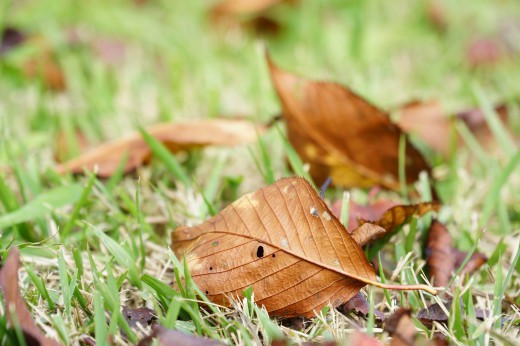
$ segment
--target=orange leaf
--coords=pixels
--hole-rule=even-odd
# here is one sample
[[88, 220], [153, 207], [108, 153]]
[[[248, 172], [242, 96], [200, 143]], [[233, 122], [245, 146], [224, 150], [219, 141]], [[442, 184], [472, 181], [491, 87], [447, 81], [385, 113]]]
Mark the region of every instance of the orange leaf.
[[[401, 136], [405, 135], [398, 126], [393, 124], [386, 113], [371, 104], [350, 90], [336, 83], [318, 82], [309, 81], [280, 69], [267, 57], [272, 79], [283, 108], [283, 115], [287, 124], [288, 138], [304, 161], [310, 163], [310, 173], [317, 184], [321, 184], [330, 176], [335, 184], [347, 187], [359, 186], [366, 187], [378, 184], [390, 189], [399, 189], [398, 169], [399, 165], [399, 143]], [[416, 181], [421, 171], [429, 171], [429, 167], [422, 155], [407, 141], [406, 146], [406, 161], [405, 165], [407, 184]]]
[[[211, 145], [233, 146], [250, 142], [256, 140], [258, 134], [262, 134], [265, 130], [264, 126], [257, 127], [248, 121], [240, 119], [215, 119], [211, 120], [204, 120], [188, 123], [180, 123], [176, 124], [168, 123], [159, 124], [147, 129], [148, 133], [160, 141], [173, 152]], [[82, 173], [84, 168], [93, 171], [97, 165], [97, 175], [101, 177], [110, 177], [116, 170], [122, 158], [128, 152], [128, 159], [123, 171], [127, 173], [148, 162], [151, 155], [151, 150], [139, 133], [134, 133], [126, 137], [109, 142], [89, 151], [77, 158], [57, 166], [57, 171], [61, 173], [69, 172], [76, 173]]]
[[192, 227], [181, 227], [172, 232], [172, 247], [178, 257], [185, 256], [193, 279], [204, 293], [215, 303], [229, 305], [227, 296], [241, 296], [243, 290], [252, 285], [257, 303], [264, 306], [273, 315], [288, 317], [299, 316], [310, 317], [328, 303], [337, 306], [347, 301], [367, 284], [394, 289], [424, 289], [434, 294], [435, 290], [425, 286], [410, 286], [384, 285], [376, 281], [376, 275], [360, 247], [348, 233], [307, 181], [301, 178], [281, 179], [273, 184], [241, 198], [201, 225]]

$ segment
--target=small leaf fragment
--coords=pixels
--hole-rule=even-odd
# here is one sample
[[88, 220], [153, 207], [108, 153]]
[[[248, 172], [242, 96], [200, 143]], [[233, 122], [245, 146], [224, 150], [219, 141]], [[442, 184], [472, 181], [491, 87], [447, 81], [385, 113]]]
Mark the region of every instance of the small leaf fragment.
[[[341, 312], [346, 313], [352, 311], [360, 313], [365, 316], [369, 315], [370, 306], [367, 300], [362, 294], [358, 292], [357, 294], [346, 303], [342, 305], [338, 308]], [[374, 313], [379, 320], [384, 321], [385, 317], [383, 313], [375, 308]]]
[[358, 221], [360, 225], [367, 223], [371, 223], [379, 226], [385, 229], [386, 232], [378, 234], [375, 238], [378, 239], [391, 235], [395, 230], [404, 224], [413, 216], [419, 217], [431, 211], [438, 211], [440, 208], [440, 204], [433, 202], [426, 202], [412, 205], [398, 205], [389, 209], [377, 220], [369, 220], [359, 219]]
[[376, 238], [380, 235], [385, 233], [386, 231], [385, 229], [377, 225], [369, 223], [365, 223], [356, 229], [351, 233], [352, 238], [361, 246], [363, 246], [367, 243]]

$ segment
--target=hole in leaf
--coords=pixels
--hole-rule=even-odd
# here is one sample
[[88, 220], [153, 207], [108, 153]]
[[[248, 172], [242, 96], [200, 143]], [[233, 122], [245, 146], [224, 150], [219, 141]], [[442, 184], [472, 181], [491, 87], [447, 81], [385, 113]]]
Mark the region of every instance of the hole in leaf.
[[210, 267], [209, 270], [211, 271], [213, 268], [214, 267]]
[[208, 295], [209, 293], [208, 289], [207, 291], [206, 289], [205, 294]]
[[257, 249], [256, 255], [260, 258], [264, 256], [264, 250], [263, 246], [259, 246]]
[[274, 258], [276, 256], [273, 252], [272, 257]]

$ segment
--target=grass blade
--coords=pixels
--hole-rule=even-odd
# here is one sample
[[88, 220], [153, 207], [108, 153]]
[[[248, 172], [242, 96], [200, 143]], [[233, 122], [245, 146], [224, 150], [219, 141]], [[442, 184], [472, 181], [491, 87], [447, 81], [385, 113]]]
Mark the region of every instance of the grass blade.
[[125, 268], [128, 268], [130, 281], [135, 287], [141, 288], [141, 283], [138, 268], [134, 260], [122, 246], [110, 237], [97, 228], [93, 226], [92, 230], [94, 234], [98, 237], [110, 253], [116, 260], [119, 264]]
[[83, 189], [80, 184], [73, 184], [73, 185], [58, 187], [50, 190], [39, 195], [31, 201], [17, 209], [0, 217], [0, 229], [12, 226], [24, 222], [30, 221], [45, 216], [53, 210], [74, 203], [79, 200]]
[[173, 176], [181, 183], [186, 187], [190, 186], [190, 179], [188, 175], [184, 169], [171, 152], [162, 143], [152, 136], [141, 127], [139, 130], [142, 136], [145, 141], [149, 146], [153, 153], [166, 167]]

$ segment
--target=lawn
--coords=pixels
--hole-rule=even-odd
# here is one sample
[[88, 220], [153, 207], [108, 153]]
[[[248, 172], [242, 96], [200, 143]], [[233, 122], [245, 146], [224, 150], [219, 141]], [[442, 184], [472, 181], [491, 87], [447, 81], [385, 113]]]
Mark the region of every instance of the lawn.
[[[520, 150], [520, 5], [517, 0], [491, 1], [459, 1], [304, 0], [279, 3], [264, 12], [277, 26], [252, 26], [256, 13], [233, 17], [223, 25], [211, 20], [212, 1], [123, 1], [5, 0], [0, 3], [0, 31], [16, 29], [26, 37], [23, 43], [8, 47], [5, 37], [0, 54], [0, 257], [3, 264], [12, 248], [19, 247], [22, 265], [19, 274], [20, 291], [36, 324], [48, 336], [65, 345], [134, 345], [151, 331], [148, 322], [231, 345], [262, 345], [278, 339], [281, 345], [332, 341], [342, 344], [358, 330], [387, 344], [393, 340], [373, 311], [378, 310], [388, 317], [400, 307], [410, 308], [413, 326], [425, 340], [440, 334], [451, 345], [517, 345], [520, 334]], [[433, 150], [417, 132], [409, 137], [432, 167], [430, 176], [422, 175], [418, 183], [390, 192], [375, 186], [352, 187], [328, 186], [323, 199], [329, 205], [341, 203], [342, 197], [362, 205], [373, 200], [373, 195], [403, 204], [431, 202], [430, 182], [442, 207], [433, 215], [447, 227], [454, 248], [468, 254], [481, 253], [489, 260], [469, 277], [454, 276], [447, 294], [437, 297], [417, 291], [393, 291], [366, 285], [360, 292], [368, 301], [369, 313], [342, 312], [328, 306], [309, 319], [280, 320], [254, 303], [254, 292], [246, 290], [244, 300], [233, 300], [230, 308], [211, 303], [192, 281], [188, 270], [170, 249], [170, 233], [179, 226], [200, 224], [245, 194], [259, 190], [280, 178], [308, 174], [308, 163], [300, 160], [287, 138], [285, 121], [272, 121], [283, 112], [266, 59], [266, 51], [279, 68], [311, 80], [338, 82], [387, 112], [398, 123], [401, 106], [412, 101], [437, 103], [446, 119], [467, 110], [483, 109], [484, 123], [479, 132], [460, 120], [453, 120], [443, 140], [451, 143], [445, 155]], [[271, 124], [259, 137], [243, 145], [199, 147], [173, 154], [147, 135], [151, 125], [223, 118], [241, 117], [252, 124]], [[366, 248], [366, 254], [374, 258], [380, 280], [401, 284], [429, 284], [424, 243], [433, 216], [429, 213], [413, 219], [377, 248]], [[108, 177], [98, 177], [95, 170], [76, 174], [58, 172], [57, 163], [72, 159], [91, 147], [135, 133], [143, 137], [153, 153], [151, 161], [126, 174], [119, 160], [114, 161], [115, 172]], [[464, 304], [448, 307], [448, 319], [426, 327], [416, 314], [447, 295]], [[9, 307], [0, 304], [0, 345], [23, 344], [23, 325], [8, 322]], [[140, 326], [127, 318], [138, 308], [147, 308]], [[370, 143], [378, 157], [378, 141]]]

